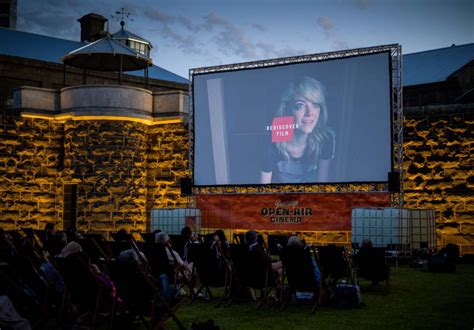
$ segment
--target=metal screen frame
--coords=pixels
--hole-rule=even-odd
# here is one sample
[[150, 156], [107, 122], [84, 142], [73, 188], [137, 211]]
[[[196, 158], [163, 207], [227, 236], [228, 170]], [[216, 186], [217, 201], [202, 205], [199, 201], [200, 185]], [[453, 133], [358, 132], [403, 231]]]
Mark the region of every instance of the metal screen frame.
[[[244, 69], [253, 69], [315, 61], [333, 60], [356, 56], [385, 52], [389, 52], [391, 59], [391, 100], [392, 122], [392, 170], [400, 173], [400, 192], [391, 194], [391, 207], [403, 207], [403, 184], [404, 180], [403, 169], [403, 139], [402, 78], [402, 51], [399, 43], [379, 46], [338, 51], [257, 61], [207, 67], [189, 69], [189, 76], [190, 105], [189, 112], [190, 116], [189, 135], [189, 167], [190, 173], [194, 173], [194, 118], [193, 79], [194, 75], [226, 71], [232, 71]], [[226, 185], [193, 187], [193, 194], [238, 194], [242, 193], [263, 194], [299, 193], [370, 192], [388, 192], [388, 183], [332, 183], [328, 184], [314, 183], [315, 184], [241, 185]]]

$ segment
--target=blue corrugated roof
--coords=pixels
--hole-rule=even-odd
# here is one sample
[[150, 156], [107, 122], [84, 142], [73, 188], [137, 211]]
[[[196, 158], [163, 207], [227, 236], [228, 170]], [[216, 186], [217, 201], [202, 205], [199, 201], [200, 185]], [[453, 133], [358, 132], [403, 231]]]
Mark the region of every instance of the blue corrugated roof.
[[[403, 55], [403, 85], [408, 86], [438, 82], [446, 80], [450, 75], [474, 59], [474, 43], [408, 54]], [[60, 57], [76, 49], [85, 45], [84, 43], [46, 36], [0, 27], [0, 54], [27, 58], [57, 63], [62, 63]], [[189, 81], [182, 77], [160, 67], [153, 65], [149, 70], [149, 77], [155, 79], [187, 84]], [[143, 71], [134, 71], [126, 73], [138, 76], [143, 76]]]
[[[49, 62], [58, 63], [62, 64], [61, 57], [74, 50], [87, 44], [84, 43], [46, 36], [0, 27], [0, 54], [20, 57]], [[188, 80], [182, 77], [160, 67], [153, 65], [149, 70], [149, 77], [155, 79], [180, 83], [189, 84]], [[137, 76], [143, 76], [143, 71], [132, 71], [126, 73]]]
[[408, 86], [431, 83], [445, 81], [450, 75], [470, 62], [474, 59], [474, 43], [464, 45], [454, 46], [415, 53], [403, 55], [403, 85]]

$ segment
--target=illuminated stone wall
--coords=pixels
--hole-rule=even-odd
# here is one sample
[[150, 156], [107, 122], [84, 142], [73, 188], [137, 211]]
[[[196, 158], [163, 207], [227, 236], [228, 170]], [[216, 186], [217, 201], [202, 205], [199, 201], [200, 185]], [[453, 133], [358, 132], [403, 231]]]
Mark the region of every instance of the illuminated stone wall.
[[46, 222], [59, 222], [62, 218], [62, 209], [63, 195], [61, 174], [63, 126], [47, 120], [37, 119], [21, 118], [16, 115], [3, 113], [0, 118], [0, 226], [5, 229], [11, 229], [23, 227], [43, 228]]
[[104, 231], [115, 231], [121, 228], [141, 231], [146, 229], [146, 162], [147, 128], [145, 124], [127, 121], [91, 121], [67, 121], [64, 126], [65, 133], [64, 144], [65, 167], [64, 172], [65, 183], [77, 183], [77, 226], [79, 230], [99, 232]]
[[406, 207], [431, 208], [436, 209], [438, 246], [443, 246], [449, 243], [459, 244], [462, 253], [474, 253], [474, 200], [473, 143], [474, 120], [473, 118], [474, 104], [458, 105], [429, 106], [404, 109], [405, 113], [404, 143], [405, 153], [404, 167], [405, 171], [404, 199]]
[[124, 86], [106, 86], [96, 87], [87, 85], [57, 90], [23, 87], [15, 93], [13, 109], [2, 109], [0, 116], [0, 226], [5, 229], [18, 229], [22, 227], [43, 228], [46, 222], [55, 222], [63, 230], [64, 184], [77, 184], [77, 230], [108, 233], [124, 228], [130, 231], [145, 231], [149, 225], [151, 208], [187, 207], [188, 200], [180, 196], [179, 179], [188, 175], [188, 132], [186, 124], [186, 94], [180, 92], [152, 93], [146, 90]]
[[188, 138], [188, 128], [182, 124], [168, 124], [166, 125], [160, 125], [150, 126], [148, 132], [147, 173], [147, 209], [158, 208], [166, 208], [187, 207], [188, 197], [181, 197], [180, 187], [179, 182], [180, 178], [189, 177], [188, 154], [189, 143]]

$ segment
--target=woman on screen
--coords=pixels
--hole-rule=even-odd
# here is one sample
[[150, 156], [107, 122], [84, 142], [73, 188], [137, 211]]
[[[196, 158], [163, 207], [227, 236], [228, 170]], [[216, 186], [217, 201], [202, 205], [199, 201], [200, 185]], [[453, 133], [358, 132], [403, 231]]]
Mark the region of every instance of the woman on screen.
[[[274, 136], [277, 142], [273, 142], [261, 168], [260, 182], [264, 184], [269, 183], [298, 183], [327, 182], [329, 177], [329, 171], [335, 148], [335, 133], [327, 126], [328, 116], [323, 85], [317, 80], [306, 76], [290, 83], [283, 93], [274, 120], [279, 118], [285, 120], [290, 119], [290, 125], [276, 126], [271, 126], [272, 134], [272, 142]], [[284, 138], [278, 138], [278, 134], [293, 137], [289, 140]], [[287, 130], [280, 131], [281, 127], [286, 129], [290, 126], [290, 135]], [[291, 116], [293, 120], [291, 125]]]

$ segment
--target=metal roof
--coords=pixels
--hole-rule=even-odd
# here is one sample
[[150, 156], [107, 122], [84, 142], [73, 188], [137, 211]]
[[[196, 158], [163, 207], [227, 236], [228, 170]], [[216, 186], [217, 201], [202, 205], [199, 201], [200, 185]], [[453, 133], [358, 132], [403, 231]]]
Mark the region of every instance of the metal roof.
[[402, 65], [403, 71], [403, 85], [408, 86], [432, 83], [444, 81], [452, 74], [473, 60], [474, 60], [474, 43], [437, 49], [403, 55], [403, 61]]
[[[41, 35], [0, 27], [0, 55], [6, 55], [62, 64], [61, 57], [87, 44], [85, 43]], [[189, 80], [162, 68], [155, 65], [149, 68], [149, 78], [156, 79], [184, 84], [188, 84]], [[127, 74], [143, 77], [143, 71], [129, 71]]]
[[[403, 55], [403, 85], [408, 86], [438, 82], [446, 80], [450, 75], [474, 59], [474, 43], [437, 49]], [[61, 63], [61, 56], [85, 45], [84, 43], [51, 37], [0, 27], [0, 54], [15, 56], [56, 63]], [[190, 82], [186, 79], [160, 67], [154, 65], [148, 69], [150, 78], [186, 84]], [[140, 76], [144, 74], [140, 71], [131, 71], [127, 73], [138, 76]]]
[[85, 45], [64, 55], [61, 59], [66, 65], [72, 66], [80, 68], [85, 66], [88, 69], [100, 71], [127, 71], [144, 69], [152, 64], [152, 60], [147, 57], [124, 45], [110, 36], [106, 36], [106, 37]]
[[112, 34], [113, 39], [119, 40], [123, 40], [130, 39], [141, 41], [148, 44], [151, 47], [149, 48], [153, 48], [151, 42], [131, 32], [126, 30], [123, 28], [120, 29], [120, 30], [115, 33]]

